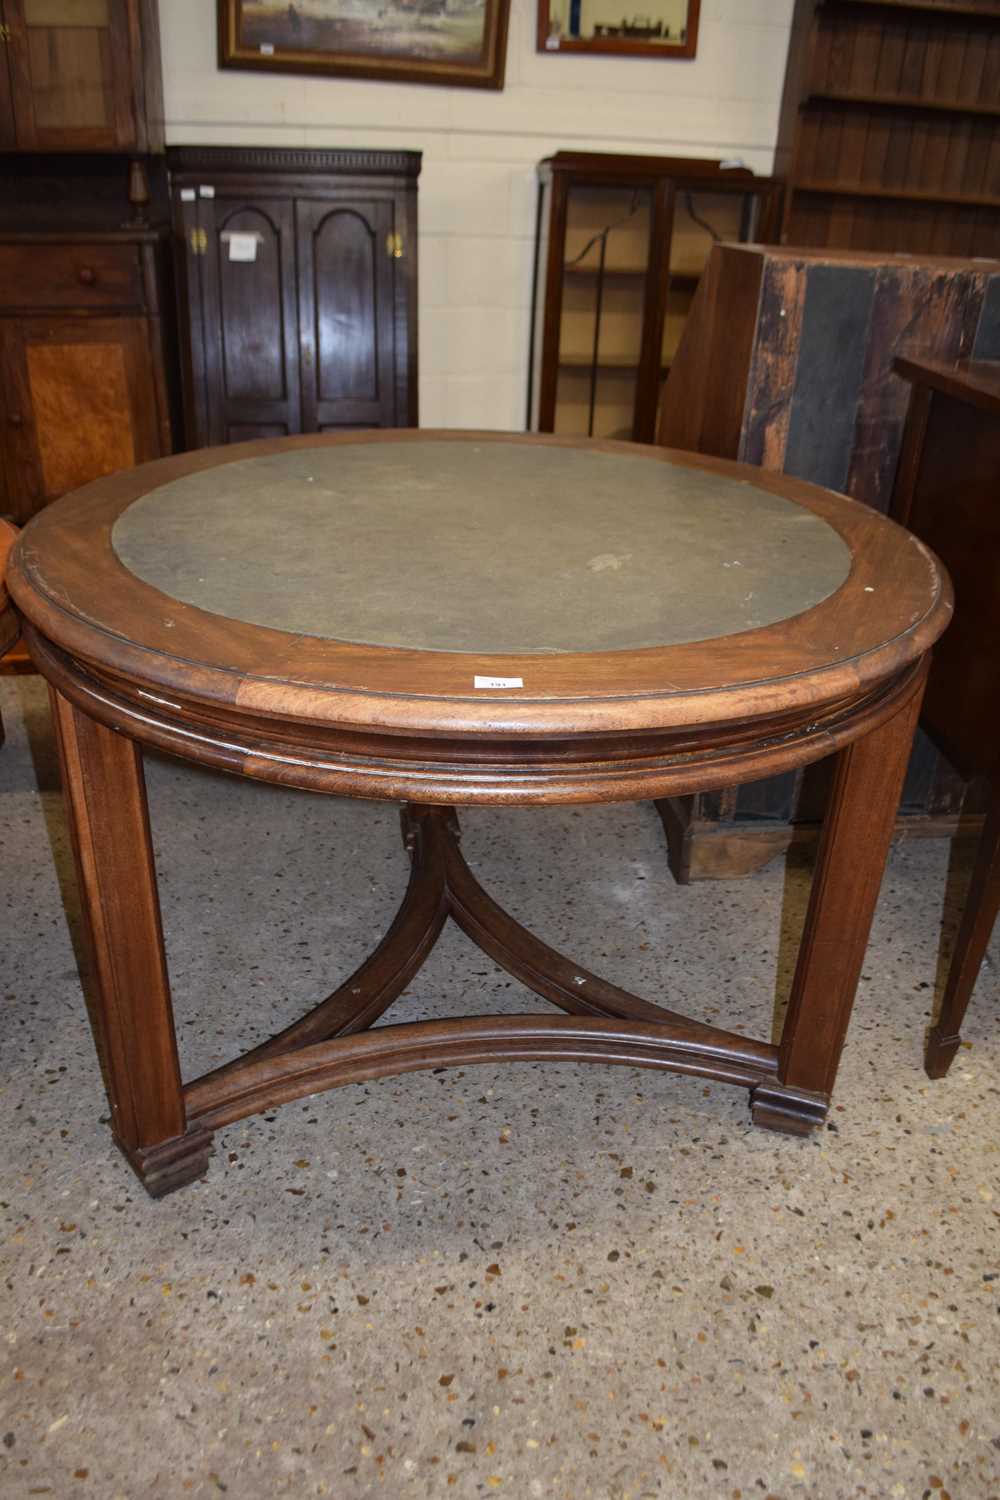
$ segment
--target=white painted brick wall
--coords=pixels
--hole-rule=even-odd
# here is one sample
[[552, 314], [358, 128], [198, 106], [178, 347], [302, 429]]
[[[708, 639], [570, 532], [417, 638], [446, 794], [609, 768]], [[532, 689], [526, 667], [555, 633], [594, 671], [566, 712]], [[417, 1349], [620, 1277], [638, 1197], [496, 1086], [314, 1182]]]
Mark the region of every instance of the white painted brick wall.
[[758, 172], [771, 168], [793, 0], [703, 0], [697, 59], [690, 61], [542, 55], [535, 51], [535, 0], [512, 0], [505, 90], [498, 92], [216, 70], [215, 0], [159, 0], [168, 143], [405, 148], [425, 153], [419, 192], [420, 246], [420, 404], [422, 425], [519, 429], [524, 426], [537, 161], [560, 148], [740, 158]]

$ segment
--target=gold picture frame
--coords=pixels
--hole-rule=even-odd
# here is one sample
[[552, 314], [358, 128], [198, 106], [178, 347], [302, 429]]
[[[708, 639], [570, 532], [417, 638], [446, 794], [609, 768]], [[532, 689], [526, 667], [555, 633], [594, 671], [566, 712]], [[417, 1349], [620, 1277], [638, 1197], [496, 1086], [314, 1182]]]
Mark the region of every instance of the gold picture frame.
[[496, 89], [503, 88], [510, 0], [218, 0], [219, 67], [226, 68]]

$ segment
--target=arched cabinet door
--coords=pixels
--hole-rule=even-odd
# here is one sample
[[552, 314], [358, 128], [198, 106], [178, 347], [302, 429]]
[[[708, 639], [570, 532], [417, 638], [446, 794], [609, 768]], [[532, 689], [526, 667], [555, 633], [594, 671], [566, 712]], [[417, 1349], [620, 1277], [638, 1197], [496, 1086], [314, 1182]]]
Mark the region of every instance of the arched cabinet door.
[[222, 443], [295, 434], [301, 430], [298, 378], [297, 321], [294, 293], [295, 250], [291, 204], [280, 199], [245, 198], [222, 191], [215, 197], [199, 200], [198, 209], [208, 232], [203, 244], [202, 270], [206, 316], [203, 341], [208, 443]]
[[319, 201], [302, 199], [296, 203], [297, 239], [299, 254], [299, 333], [303, 431], [348, 428], [404, 425], [406, 417], [397, 413], [395, 372], [398, 355], [395, 345], [394, 294], [395, 268], [401, 247], [393, 226], [393, 203], [373, 196], [370, 200]]

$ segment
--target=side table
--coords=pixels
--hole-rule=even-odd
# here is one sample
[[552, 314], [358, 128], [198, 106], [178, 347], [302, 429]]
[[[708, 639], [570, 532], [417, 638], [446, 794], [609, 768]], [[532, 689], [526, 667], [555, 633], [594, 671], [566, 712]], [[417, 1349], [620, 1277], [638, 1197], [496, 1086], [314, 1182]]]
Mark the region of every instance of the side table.
[[954, 577], [957, 604], [954, 624], [937, 649], [922, 714], [929, 729], [965, 777], [984, 776], [991, 784], [988, 809], [938, 1018], [928, 1033], [925, 1068], [931, 1078], [945, 1076], [960, 1045], [961, 1026], [1000, 906], [1000, 715], [997, 708], [1000, 667], [1000, 362], [970, 361], [956, 363], [900, 357], [893, 368], [913, 386], [891, 513], [935, 548]]

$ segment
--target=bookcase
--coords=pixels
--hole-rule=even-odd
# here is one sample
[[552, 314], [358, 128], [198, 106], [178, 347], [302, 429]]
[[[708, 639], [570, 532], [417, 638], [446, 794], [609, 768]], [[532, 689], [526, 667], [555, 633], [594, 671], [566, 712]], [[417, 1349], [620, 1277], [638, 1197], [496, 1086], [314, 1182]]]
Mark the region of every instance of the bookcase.
[[1000, 247], [1000, 8], [997, 0], [797, 0], [793, 19], [774, 170], [787, 179], [781, 241], [793, 245], [972, 257], [996, 255]]

